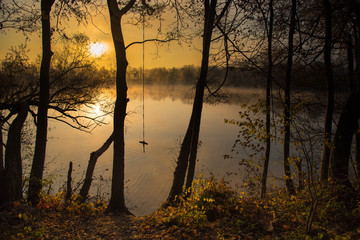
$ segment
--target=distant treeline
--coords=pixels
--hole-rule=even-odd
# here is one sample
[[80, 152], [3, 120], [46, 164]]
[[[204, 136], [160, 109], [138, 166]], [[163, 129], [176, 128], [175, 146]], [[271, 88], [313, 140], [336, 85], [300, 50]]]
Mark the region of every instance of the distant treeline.
[[[161, 68], [145, 69], [144, 79], [146, 85], [190, 85], [194, 86], [199, 75], [200, 67], [192, 65], [187, 65], [180, 68]], [[319, 91], [326, 90], [325, 77], [323, 66], [319, 64], [316, 68], [310, 68], [302, 66], [294, 66], [292, 86], [294, 89], [303, 90], [312, 90]], [[266, 79], [265, 73], [257, 69], [253, 69], [237, 67], [231, 67], [228, 71], [227, 77], [224, 86], [231, 87], [261, 88], [265, 87]], [[221, 67], [212, 66], [209, 71], [208, 80], [209, 87], [215, 88], [221, 84], [224, 80], [226, 69]], [[143, 75], [142, 68], [135, 68], [129, 67], [127, 71], [128, 84], [142, 84]], [[334, 70], [335, 75], [334, 82], [337, 90], [346, 90], [347, 87], [343, 80], [347, 78], [346, 72], [341, 66]], [[277, 66], [277, 68], [274, 72], [274, 87], [283, 87], [284, 72], [284, 68]]]
[[[145, 73], [144, 77], [145, 81], [145, 84], [152, 85], [195, 85], [199, 75], [200, 71], [200, 67], [192, 65], [187, 65], [180, 68], [161, 68], [145, 69]], [[261, 87], [261, 79], [256, 72], [238, 69], [232, 67], [228, 74], [225, 86], [248, 87]], [[208, 82], [210, 86], [220, 84], [224, 79], [225, 73], [225, 69], [218, 67], [211, 67], [209, 71]], [[129, 67], [127, 71], [128, 81], [129, 84], [142, 84], [142, 80], [143, 76], [142, 68], [133, 68]]]

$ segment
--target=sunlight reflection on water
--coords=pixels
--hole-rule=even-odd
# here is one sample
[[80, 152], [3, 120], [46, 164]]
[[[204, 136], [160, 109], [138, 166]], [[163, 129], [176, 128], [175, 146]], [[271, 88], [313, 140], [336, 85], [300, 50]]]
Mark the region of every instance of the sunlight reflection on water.
[[[145, 138], [148, 143], [145, 154], [140, 143], [142, 139], [142, 86], [129, 88], [128, 94], [130, 101], [127, 108], [129, 113], [126, 119], [126, 133], [125, 140], [126, 158], [125, 162], [126, 192], [127, 205], [135, 215], [143, 215], [153, 212], [165, 201], [170, 189], [175, 164], [180, 144], [186, 130], [192, 107], [193, 87], [178, 86], [169, 88], [164, 86], [147, 86], [145, 97]], [[230, 89], [232, 91], [238, 91], [237, 100], [228, 103], [204, 104], [201, 126], [200, 137], [201, 144], [198, 155], [198, 161], [196, 170], [197, 174], [201, 172], [205, 175], [213, 174], [217, 177], [224, 177], [230, 172], [238, 172], [238, 162], [233, 159], [224, 159], [224, 155], [229, 154], [238, 134], [238, 126], [224, 123], [224, 119], [238, 119], [241, 105], [257, 99], [254, 94], [263, 94], [263, 90], [253, 89], [240, 90]], [[73, 177], [75, 183], [83, 178], [91, 152], [99, 148], [112, 133], [112, 120], [110, 116], [104, 120], [110, 124], [96, 128], [91, 134], [78, 131], [58, 122], [50, 121], [50, 128], [47, 152], [47, 173], [59, 175], [54, 188], [59, 188], [65, 182], [69, 161], [73, 161], [74, 169]], [[105, 194], [109, 192], [112, 163], [112, 145], [98, 160], [95, 171], [95, 179], [90, 194], [96, 194], [99, 189]], [[234, 183], [239, 183], [239, 176], [232, 175], [226, 178]], [[108, 179], [108, 181], [100, 181], [99, 178]]]

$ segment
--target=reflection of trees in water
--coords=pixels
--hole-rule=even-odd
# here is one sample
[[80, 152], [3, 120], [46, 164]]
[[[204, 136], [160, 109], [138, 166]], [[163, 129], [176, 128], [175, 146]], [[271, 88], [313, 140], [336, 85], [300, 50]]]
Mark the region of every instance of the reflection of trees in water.
[[[194, 91], [194, 87], [187, 85], [145, 85], [145, 98], [149, 98], [158, 101], [168, 100], [169, 99], [173, 101], [177, 100], [181, 100], [184, 104], [190, 104], [193, 97]], [[128, 91], [128, 95], [130, 99], [138, 100], [142, 99], [143, 89], [142, 85], [130, 85]]]
[[[264, 88], [225, 87], [224, 87], [215, 95], [210, 96], [208, 91], [205, 91], [205, 103], [210, 104], [216, 104], [220, 103], [231, 104], [239, 104], [239, 106], [245, 104], [255, 104], [260, 99], [264, 100], [265, 92]], [[169, 100], [174, 101], [179, 100], [183, 103], [188, 104], [192, 103], [195, 92], [195, 85], [167, 85], [161, 84], [159, 85], [145, 85], [145, 97], [158, 101]], [[292, 103], [296, 105], [301, 103], [302, 106], [308, 117], [312, 119], [318, 119], [324, 114], [324, 100], [326, 95], [322, 93], [311, 91], [297, 91], [291, 97]], [[141, 84], [129, 84], [128, 95], [131, 100], [138, 100], [142, 99], [143, 90]], [[274, 92], [273, 103], [274, 111], [279, 114], [282, 110], [283, 107], [278, 93]], [[344, 103], [346, 99], [346, 94], [338, 93], [335, 111], [336, 115], [340, 114], [341, 107]]]
[[[175, 101], [178, 100], [186, 104], [191, 104], [195, 93], [195, 88], [191, 85], [145, 85], [145, 97], [158, 101], [167, 100]], [[239, 88], [229, 87], [225, 87], [215, 95], [211, 97], [208, 92], [205, 92], [205, 102], [208, 104], [226, 103], [231, 104], [244, 104], [259, 99], [259, 97], [263, 95], [263, 89], [253, 88], [245, 88], [247, 89]], [[142, 98], [143, 90], [142, 85], [135, 84], [129, 85], [128, 94], [129, 98], [139, 100]]]

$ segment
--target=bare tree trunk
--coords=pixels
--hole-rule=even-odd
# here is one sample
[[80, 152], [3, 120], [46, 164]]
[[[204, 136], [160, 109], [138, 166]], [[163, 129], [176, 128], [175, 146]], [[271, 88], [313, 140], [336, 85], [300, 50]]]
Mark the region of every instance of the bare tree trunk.
[[[360, 116], [360, 40], [360, 4], [356, 1], [347, 1], [348, 7], [350, 12], [354, 13], [356, 17], [355, 22], [356, 26], [354, 27], [355, 33], [355, 55], [356, 65], [355, 78], [353, 84], [353, 89], [351, 89], [348, 99], [340, 115], [333, 143], [334, 147], [331, 153], [330, 162], [330, 173], [333, 178], [338, 184], [342, 184], [351, 188], [352, 188], [349, 178], [349, 160], [353, 136], [354, 134], [357, 141], [356, 137], [359, 133], [357, 132], [359, 128], [358, 123]], [[359, 143], [355, 142], [357, 148]], [[357, 151], [356, 155], [358, 155]]]
[[3, 143], [2, 128], [3, 124], [1, 124], [0, 127], [0, 148], [0, 169], [0, 207], [4, 201], [5, 203], [6, 201], [6, 188], [5, 171], [4, 162], [3, 147]]
[[192, 140], [189, 156], [189, 162], [187, 178], [186, 185], [187, 188], [191, 187], [194, 176], [198, 146], [198, 142], [200, 129], [201, 119], [203, 104], [204, 91], [206, 84], [208, 71], [209, 61], [209, 57], [212, 34], [215, 20], [216, 10], [216, 5], [218, 1], [214, 0], [210, 3], [205, 1], [205, 15], [204, 32], [203, 43], [202, 60], [200, 74], [199, 79], [197, 83], [194, 103], [193, 108], [194, 121], [191, 142]]
[[332, 125], [334, 106], [334, 98], [333, 75], [331, 62], [332, 36], [331, 9], [331, 5], [329, 0], [323, 0], [324, 5], [326, 26], [325, 39], [324, 55], [325, 69], [327, 84], [327, 102], [325, 118], [324, 125], [324, 137], [322, 159], [320, 178], [321, 180], [326, 181], [328, 178], [329, 163], [331, 148], [331, 139]]
[[54, 0], [41, 0], [41, 8], [42, 16], [41, 20], [42, 24], [42, 42], [43, 52], [41, 65], [40, 70], [40, 100], [38, 108], [37, 119], [37, 129], [35, 147], [34, 157], [31, 170], [30, 177], [28, 193], [28, 201], [34, 204], [37, 204], [39, 200], [39, 194], [41, 190], [42, 186], [42, 180], [45, 160], [47, 136], [47, 118], [49, 98], [49, 72], [52, 53], [51, 50], [51, 40], [50, 17], [50, 13]]
[[211, 39], [215, 18], [217, 0], [210, 1], [206, 0], [204, 4], [205, 6], [205, 14], [204, 31], [203, 42], [202, 61], [200, 73], [200, 76], [197, 83], [195, 97], [193, 105], [192, 113], [186, 134], [183, 141], [176, 168], [174, 174], [173, 184], [168, 197], [168, 202], [172, 202], [178, 194], [179, 195], [182, 191], [185, 179], [186, 171], [187, 168], [187, 177], [185, 186], [188, 188], [192, 185], [195, 169], [199, 135], [203, 102], [204, 91], [206, 83], [208, 69], [210, 45], [211, 45]]
[[2, 129], [3, 125], [1, 122], [0, 127], [0, 178], [4, 171], [4, 157], [3, 152], [4, 154], [3, 149], [3, 134]]
[[352, 139], [355, 132], [358, 128], [358, 121], [360, 117], [360, 95], [357, 91], [356, 93], [350, 94], [344, 107], [342, 111], [339, 119], [337, 129], [334, 138], [334, 147], [332, 151], [330, 160], [331, 162], [331, 176], [337, 183], [343, 184], [347, 186], [351, 186], [349, 178], [349, 160], [351, 148]]
[[[352, 42], [352, 36], [353, 35], [349, 34], [347, 46], [348, 69], [348, 75], [349, 94], [356, 92], [356, 87], [354, 75], [354, 46]], [[360, 132], [359, 125], [358, 123], [357, 129], [354, 134], [355, 134], [355, 173], [358, 186], [360, 186]]]
[[357, 178], [357, 182], [360, 190], [360, 127], [358, 123], [357, 130], [355, 132], [355, 164], [356, 168], [355, 170]]
[[71, 201], [72, 191], [72, 175], [73, 165], [71, 161], [69, 164], [69, 167], [67, 179], [67, 186], [65, 200], [67, 201]]
[[8, 136], [5, 153], [5, 178], [7, 191], [6, 192], [6, 202], [10, 202], [22, 200], [22, 171], [21, 148], [21, 133], [24, 123], [26, 119], [29, 107], [27, 103], [24, 103], [20, 105], [18, 114], [10, 126], [8, 133]]
[[[355, 33], [355, 52], [356, 68], [355, 75], [356, 79], [354, 79], [353, 89], [359, 94], [360, 94], [360, 12], [359, 14], [360, 5], [357, 1], [355, 4], [356, 7], [354, 8], [356, 12], [356, 25], [355, 29], [357, 30]], [[356, 168], [358, 175], [358, 182], [360, 186], [360, 127], [358, 124], [357, 129], [355, 133], [355, 159], [357, 168]]]
[[265, 153], [263, 170], [261, 184], [261, 196], [263, 199], [266, 195], [267, 179], [268, 170], [270, 155], [271, 144], [270, 131], [270, 117], [271, 111], [270, 107], [271, 101], [272, 76], [273, 65], [272, 56], [272, 47], [273, 27], [274, 17], [273, 4], [273, 0], [269, 0], [269, 9], [270, 17], [269, 21], [268, 42], [268, 69], [267, 73], [266, 94], [266, 146]]
[[283, 155], [284, 175], [286, 187], [289, 194], [295, 194], [295, 190], [292, 179], [290, 165], [289, 161], [290, 145], [290, 120], [291, 122], [290, 113], [291, 109], [290, 104], [290, 87], [292, 67], [293, 47], [293, 40], [295, 29], [296, 2], [296, 0], [292, 0], [291, 15], [291, 19], [289, 32], [288, 57], [286, 74], [285, 85], [285, 96], [284, 119], [284, 144], [283, 148], [284, 152]]
[[[193, 110], [194, 115], [192, 127], [192, 136], [190, 145], [189, 160], [188, 170], [186, 184], [185, 183], [186, 188], [187, 188], [191, 187], [194, 176], [196, 161], [198, 146], [199, 134], [200, 130], [201, 118], [203, 103], [204, 90], [206, 82], [207, 72], [207, 66], [205, 71], [202, 66], [199, 80], [197, 85], [194, 104], [193, 109], [194, 107], [194, 112]], [[208, 55], [209, 53], [208, 51], [207, 58], [208, 60]], [[203, 59], [204, 57], [204, 51], [203, 53]], [[209, 47], [210, 45], [210, 40], [209, 42]]]
[[93, 178], [93, 174], [97, 160], [109, 147], [113, 141], [114, 139], [114, 134], [112, 133], [111, 135], [101, 147], [97, 150], [91, 153], [90, 156], [86, 173], [85, 179], [79, 195], [81, 196], [81, 202], [85, 202], [88, 196], [88, 194]]
[[190, 150], [190, 146], [192, 134], [192, 126], [193, 122], [192, 117], [191, 117], [188, 128], [182, 143], [178, 159], [176, 168], [175, 168], [172, 186], [167, 200], [169, 203], [174, 201], [175, 197], [181, 194], [183, 185], [184, 185], [186, 173], [188, 166], [188, 154]]
[[116, 0], [107, 0], [110, 17], [111, 29], [115, 49], [117, 70], [116, 75], [116, 98], [114, 114], [114, 149], [113, 164], [112, 181], [110, 202], [107, 211], [117, 214], [130, 214], [125, 205], [124, 189], [125, 179], [125, 152], [124, 129], [124, 122], [126, 115], [126, 109], [128, 100], [127, 95], [126, 70], [128, 65], [126, 56], [125, 45], [121, 25], [121, 17], [125, 14], [132, 8], [136, 0], [131, 0], [125, 7], [120, 10]]

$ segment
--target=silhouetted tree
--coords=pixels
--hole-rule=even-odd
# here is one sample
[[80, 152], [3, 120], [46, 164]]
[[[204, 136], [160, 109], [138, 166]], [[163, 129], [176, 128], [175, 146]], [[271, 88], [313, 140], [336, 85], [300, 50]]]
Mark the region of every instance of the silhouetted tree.
[[352, 188], [349, 177], [349, 162], [352, 143], [353, 138], [359, 130], [358, 122], [360, 118], [360, 41], [360, 4], [354, 0], [347, 0], [342, 2], [347, 10], [352, 13], [352, 23], [354, 24], [355, 52], [356, 68], [354, 82], [354, 87], [353, 91], [350, 91], [349, 95], [340, 115], [333, 142], [333, 147], [330, 158], [330, 175], [338, 184], [342, 184], [351, 188]]
[[[40, 95], [37, 114], [37, 128], [35, 146], [35, 151], [30, 176], [28, 194], [28, 201], [35, 204], [39, 201], [39, 194], [42, 187], [42, 180], [44, 168], [46, 152], [47, 132], [47, 125], [50, 91], [50, 66], [53, 53], [51, 47], [51, 38], [55, 29], [63, 34], [63, 30], [58, 26], [55, 28], [51, 28], [50, 20], [51, 16], [51, 10], [56, 0], [41, 0], [41, 15], [42, 37], [42, 59], [40, 69]], [[78, 1], [66, 1], [60, 0], [58, 5], [56, 5], [60, 10], [55, 14], [58, 19], [62, 16], [68, 17], [72, 14], [80, 22], [86, 20], [86, 15], [80, 9], [80, 4], [91, 4], [92, 2], [86, 0]]]
[[28, 201], [34, 204], [37, 204], [39, 200], [39, 194], [42, 186], [41, 181], [42, 181], [45, 159], [47, 135], [47, 121], [49, 98], [49, 79], [50, 63], [52, 55], [51, 46], [51, 35], [50, 16], [50, 12], [55, 0], [42, 0], [41, 5], [42, 41], [42, 52], [43, 50], [40, 72], [40, 98], [37, 116], [37, 128], [34, 157], [31, 170], [28, 193]]
[[[265, 122], [266, 128], [266, 146], [264, 160], [263, 170], [261, 184], [261, 197], [265, 197], [266, 193], [267, 177], [269, 162], [270, 157], [271, 141], [270, 134], [271, 134], [270, 130], [270, 125], [271, 103], [271, 99], [272, 77], [273, 71], [272, 48], [273, 28], [274, 18], [273, 0], [269, 0], [268, 7], [269, 5], [269, 23], [265, 25], [267, 30], [268, 50], [268, 67], [267, 71], [266, 94], [266, 124]], [[265, 18], [264, 21], [268, 21]]]
[[2, 194], [0, 205], [10, 202], [22, 200], [22, 171], [21, 148], [21, 131], [28, 113], [29, 105], [25, 102], [16, 107], [13, 111], [17, 113], [17, 117], [13, 121], [10, 126], [8, 131], [6, 148], [5, 153], [5, 167], [3, 172], [4, 176], [0, 176], [0, 179], [5, 182], [0, 183], [2, 187], [1, 196]]
[[111, 135], [100, 148], [90, 154], [90, 158], [88, 164], [85, 177], [84, 182], [81, 189], [80, 190], [79, 194], [81, 197], [80, 202], [85, 202], [88, 196], [89, 191], [93, 178], [93, 174], [97, 160], [110, 146], [114, 139], [114, 134], [112, 133]]
[[116, 98], [114, 114], [114, 144], [113, 167], [112, 177], [111, 194], [108, 210], [113, 212], [130, 214], [125, 205], [124, 190], [124, 168], [125, 170], [124, 161], [125, 152], [124, 131], [124, 122], [126, 114], [126, 108], [128, 100], [127, 95], [126, 70], [128, 63], [126, 57], [125, 45], [122, 31], [121, 22], [122, 18], [134, 5], [136, 0], [131, 0], [120, 10], [116, 0], [107, 0], [108, 8], [110, 16], [111, 31], [115, 49], [116, 61]]
[[[99, 91], [102, 87], [106, 87], [109, 76], [93, 66], [95, 59], [90, 58], [90, 52], [88, 52], [89, 39], [83, 35], [77, 35], [71, 40], [66, 40], [63, 46], [63, 50], [55, 54], [53, 63], [51, 69], [50, 85], [52, 86], [49, 97], [49, 109], [53, 110], [48, 117], [64, 123], [74, 128], [86, 131], [90, 131], [94, 124], [97, 125], [102, 124], [101, 116], [95, 116], [81, 110], [83, 105], [91, 105], [95, 103]], [[6, 55], [6, 59], [1, 62], [0, 74], [1, 94], [0, 98], [1, 130], [7, 130], [9, 136], [8, 125], [12, 125], [10, 121], [12, 116], [17, 113], [13, 110], [18, 108], [23, 101], [30, 105], [29, 111], [36, 122], [36, 114], [34, 111], [39, 104], [39, 95], [38, 66], [28, 62], [25, 45], [19, 47], [13, 48], [11, 52]], [[1, 161], [3, 164], [3, 157]]]
[[203, 4], [204, 14], [203, 42], [202, 57], [200, 76], [197, 82], [194, 102], [190, 121], [185, 136], [182, 143], [174, 174], [172, 186], [168, 198], [168, 202], [173, 202], [176, 196], [181, 194], [184, 185], [186, 172], [187, 176], [185, 187], [187, 188], [191, 187], [194, 175], [196, 160], [200, 127], [202, 109], [203, 105], [204, 90], [205, 88], [209, 65], [209, 59], [210, 47], [212, 39], [213, 30], [226, 12], [231, 2], [230, 0], [227, 1], [221, 10], [221, 12], [217, 17], [216, 14], [218, 4], [216, 0], [209, 1], [205, 0]]
[[292, 179], [289, 160], [290, 154], [289, 156], [290, 148], [290, 125], [291, 117], [290, 94], [290, 88], [292, 69], [293, 59], [293, 41], [295, 29], [296, 19], [295, 20], [296, 14], [296, 6], [297, 2], [296, 0], [292, 0], [290, 22], [289, 30], [288, 47], [288, 52], [286, 73], [285, 82], [285, 99], [284, 104], [285, 102], [284, 111], [284, 137], [283, 154], [284, 176], [286, 186], [289, 194], [295, 194], [295, 190]]
[[329, 0], [323, 0], [324, 9], [325, 15], [325, 29], [326, 27], [325, 36], [324, 56], [325, 70], [326, 79], [327, 87], [327, 101], [325, 117], [324, 126], [324, 138], [322, 158], [320, 177], [321, 180], [327, 180], [328, 176], [329, 163], [331, 148], [331, 139], [332, 131], [331, 133], [333, 116], [334, 106], [334, 96], [333, 77], [331, 61], [332, 37], [332, 18], [331, 14], [332, 10], [331, 4]]

